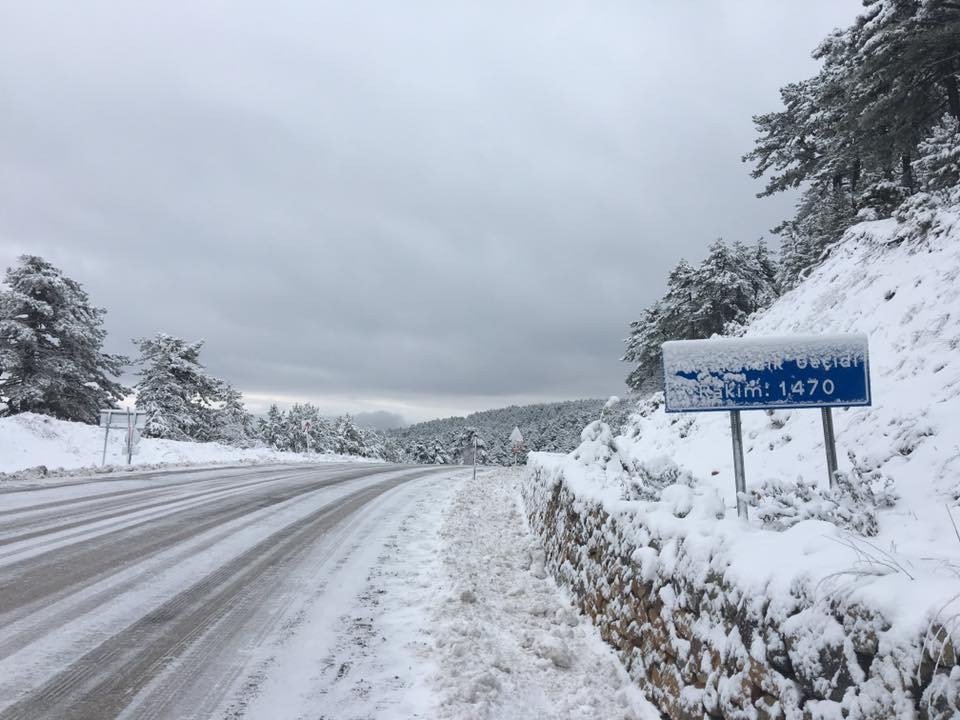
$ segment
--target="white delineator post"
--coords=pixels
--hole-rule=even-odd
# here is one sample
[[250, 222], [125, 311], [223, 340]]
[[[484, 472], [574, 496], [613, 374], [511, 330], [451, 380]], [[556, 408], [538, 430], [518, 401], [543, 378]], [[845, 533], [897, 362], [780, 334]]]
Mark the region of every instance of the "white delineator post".
[[477, 473], [477, 462], [478, 440], [478, 436], [474, 433], [474, 441], [473, 464], [473, 480], [476, 481]]
[[732, 439], [737, 511], [738, 515], [742, 520], [748, 520], [748, 507], [744, 495], [746, 491], [742, 433], [740, 410], [731, 410], [730, 416]]
[[135, 440], [135, 423], [136, 417], [132, 415], [128, 407], [126, 415], [128, 429], [127, 436], [127, 464], [131, 466], [132, 462], [133, 447]]
[[[104, 443], [103, 449], [101, 466], [105, 466], [105, 462], [108, 444], [109, 431], [111, 426], [112, 414], [108, 412], [106, 415], [106, 423], [104, 426], [105, 430]], [[101, 419], [103, 416], [101, 414]]]

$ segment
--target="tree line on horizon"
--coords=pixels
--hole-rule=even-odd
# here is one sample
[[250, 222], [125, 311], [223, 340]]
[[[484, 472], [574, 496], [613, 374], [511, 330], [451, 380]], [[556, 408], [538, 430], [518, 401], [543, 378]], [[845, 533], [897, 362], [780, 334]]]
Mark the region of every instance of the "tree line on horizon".
[[[581, 443], [581, 434], [585, 426], [601, 417], [612, 426], [621, 428], [634, 405], [628, 400], [582, 399], [520, 406], [512, 406], [422, 422], [389, 432], [411, 461], [426, 464], [458, 464], [471, 461], [473, 436], [478, 437], [478, 464], [510, 465], [525, 463], [528, 452], [537, 451], [566, 453], [575, 449]], [[515, 448], [510, 436], [515, 427], [523, 434], [523, 446]]]
[[752, 177], [766, 180], [759, 198], [794, 189], [801, 190], [794, 214], [771, 231], [780, 239], [779, 252], [767, 254], [761, 241], [755, 252], [740, 243], [711, 245], [706, 260], [695, 268], [682, 259], [669, 275], [665, 294], [642, 312], [641, 318], [631, 324], [623, 360], [635, 365], [626, 382], [637, 393], [659, 389], [662, 372], [660, 346], [664, 340], [701, 338], [739, 332], [752, 314], [770, 305], [781, 294], [797, 285], [822, 262], [847, 229], [858, 222], [891, 218], [915, 224], [924, 232], [937, 208], [960, 203], [960, 3], [954, 0], [863, 0], [864, 10], [849, 27], [832, 31], [812, 53], [822, 66], [813, 77], [783, 86], [780, 91], [782, 109], [753, 117], [757, 135], [754, 146], [742, 159], [753, 164]]

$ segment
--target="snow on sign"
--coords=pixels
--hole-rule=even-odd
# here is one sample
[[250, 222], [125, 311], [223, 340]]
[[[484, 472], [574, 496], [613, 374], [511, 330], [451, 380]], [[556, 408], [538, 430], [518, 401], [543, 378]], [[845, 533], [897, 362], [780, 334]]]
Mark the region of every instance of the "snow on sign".
[[708, 340], [669, 341], [662, 345], [666, 412], [721, 411], [784, 408], [862, 406], [871, 404], [869, 373], [868, 341], [866, 335], [848, 335], [751, 338], [723, 338]]
[[722, 338], [707, 340], [668, 341], [662, 345], [665, 412], [728, 411], [730, 416], [738, 516], [747, 519], [746, 488], [740, 411], [781, 408], [821, 408], [828, 479], [832, 487], [838, 470], [834, 429], [831, 407], [871, 405], [867, 336], [850, 334], [846, 335], [751, 338]]

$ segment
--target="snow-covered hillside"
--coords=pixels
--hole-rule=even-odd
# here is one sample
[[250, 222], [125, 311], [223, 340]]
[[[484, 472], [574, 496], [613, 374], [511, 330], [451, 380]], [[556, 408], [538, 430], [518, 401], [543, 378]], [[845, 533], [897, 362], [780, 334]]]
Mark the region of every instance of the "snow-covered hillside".
[[[754, 495], [748, 526], [737, 520], [729, 419], [727, 413], [665, 414], [660, 393], [642, 402], [621, 436], [615, 437], [597, 422], [586, 428], [580, 448], [568, 456], [532, 454], [527, 504], [531, 514], [548, 501], [537, 484], [561, 482], [575, 496], [596, 502], [613, 516], [629, 517], [635, 547], [647, 546], [653, 536], [659, 549], [635, 556], [647, 578], [715, 572], [749, 596], [764, 599], [763, 617], [795, 614], [799, 596], [836, 607], [858, 605], [875, 611], [885, 620], [877, 627], [881, 651], [892, 654], [908, 688], [934, 628], [953, 639], [949, 651], [934, 664], [952, 666], [960, 636], [960, 403], [960, 211], [941, 211], [922, 226], [889, 220], [862, 223], [850, 229], [822, 266], [748, 325], [746, 336], [808, 335], [856, 332], [869, 335], [873, 407], [834, 410], [840, 467], [856, 488], [870, 487], [864, 498], [822, 496], [810, 487], [811, 482], [825, 490], [827, 477], [820, 413], [806, 409], [743, 413], [747, 488]], [[960, 667], [940, 681], [960, 690]], [[853, 666], [850, 676], [860, 683], [872, 672]], [[683, 548], [664, 556], [671, 538]], [[875, 514], [876, 524], [857, 522]]]
[[[100, 466], [103, 453], [104, 431], [98, 427], [81, 423], [63, 421], [32, 413], [25, 413], [0, 419], [0, 473], [11, 473], [42, 465], [52, 471], [59, 469], [67, 470]], [[160, 464], [200, 464], [246, 462], [286, 462], [371, 461], [367, 459], [340, 455], [281, 452], [265, 448], [243, 449], [215, 443], [199, 443], [154, 439], [140, 439], [133, 456], [133, 464], [138, 466]], [[110, 433], [106, 457], [107, 466], [125, 466], [126, 458], [123, 448], [123, 433], [115, 430]]]
[[[834, 410], [841, 470], [851, 471], [850, 452], [862, 469], [892, 477], [899, 498], [891, 509], [880, 512], [880, 532], [876, 543], [939, 575], [942, 563], [960, 559], [960, 544], [947, 505], [956, 505], [960, 486], [960, 216], [944, 215], [945, 230], [936, 236], [899, 241], [902, 228], [893, 220], [863, 223], [851, 229], [827, 262], [800, 285], [756, 318], [745, 331], [748, 337], [857, 332], [869, 335], [873, 407]], [[689, 471], [699, 489], [715, 489], [730, 508], [735, 502], [729, 419], [726, 413], [664, 414], [659, 395], [642, 403], [621, 437], [613, 440], [618, 456], [630, 466], [643, 467], [653, 476], [676, 464], [680, 476]], [[827, 484], [821, 420], [817, 410], [801, 409], [743, 413], [748, 489], [768, 480], [789, 482], [801, 478]], [[624, 474], [618, 463], [595, 462], [605, 454], [595, 439], [580, 447], [565, 464], [576, 464], [601, 485], [618, 494]]]

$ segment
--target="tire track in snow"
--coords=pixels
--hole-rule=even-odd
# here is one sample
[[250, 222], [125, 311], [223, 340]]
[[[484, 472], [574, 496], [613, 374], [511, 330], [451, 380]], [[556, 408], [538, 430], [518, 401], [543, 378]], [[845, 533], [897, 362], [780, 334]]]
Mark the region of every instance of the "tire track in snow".
[[39, 555], [21, 560], [0, 568], [0, 622], [8, 622], [17, 617], [14, 612], [24, 613], [79, 591], [121, 568], [140, 562], [196, 535], [255, 511], [378, 471], [367, 469], [343, 474], [333, 478], [279, 488], [264, 495], [254, 493], [228, 497], [226, 501], [211, 509], [205, 505], [189, 508], [186, 512], [145, 519], [68, 546], [49, 550]]
[[115, 717], [151, 679], [175, 662], [189, 647], [215, 626], [220, 629], [216, 644], [221, 646], [231, 640], [230, 628], [240, 628], [246, 615], [256, 609], [256, 599], [268, 594], [276, 579], [320, 536], [380, 494], [416, 476], [410, 474], [385, 480], [371, 488], [364, 488], [283, 528], [99, 646], [37, 690], [0, 713], [2, 719], [47, 717], [98, 718]]

